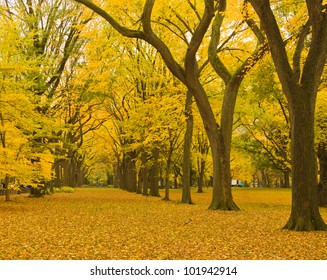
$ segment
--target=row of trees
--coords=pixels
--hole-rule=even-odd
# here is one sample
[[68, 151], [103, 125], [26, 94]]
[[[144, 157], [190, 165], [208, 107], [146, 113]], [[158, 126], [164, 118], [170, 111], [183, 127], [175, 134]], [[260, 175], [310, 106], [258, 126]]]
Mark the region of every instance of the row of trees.
[[[232, 177], [260, 170], [267, 182], [269, 173], [283, 177], [281, 184], [288, 187], [292, 176], [293, 194], [292, 213], [286, 228], [298, 230], [326, 229], [319, 213], [317, 195], [317, 173], [315, 147], [318, 147], [322, 179], [325, 165], [324, 106], [324, 82], [320, 83], [326, 58], [326, 8], [321, 1], [285, 1], [273, 3], [269, 1], [176, 1], [165, 3], [148, 0], [143, 4], [136, 1], [127, 4], [116, 1], [102, 4], [85, 0], [13, 1], [2, 0], [1, 7], [2, 42], [11, 44], [1, 44], [1, 134], [3, 158], [1, 176], [8, 181], [13, 179], [36, 185], [49, 180], [52, 186], [68, 185], [77, 186], [84, 184], [87, 177], [99, 179], [104, 171], [109, 182], [116, 186], [147, 195], [159, 195], [158, 186], [166, 186], [165, 199], [169, 199], [169, 182], [180, 177], [183, 188], [182, 203], [192, 203], [190, 190], [192, 170], [196, 170], [200, 192], [205, 178], [212, 174], [213, 195], [209, 209], [237, 210], [238, 206], [233, 200], [230, 184]], [[316, 100], [319, 87], [321, 94], [318, 128], [315, 146], [314, 121]], [[320, 183], [321, 197], [326, 197], [323, 178]], [[8, 146], [10, 136], [16, 146]]]
[[[285, 22], [282, 26], [277, 24], [278, 3], [271, 4], [269, 0], [263, 1], [244, 1], [241, 8], [236, 9], [242, 11], [243, 20], [249, 27], [257, 39], [257, 46], [249, 59], [244, 60], [234, 75], [228, 70], [219, 55], [223, 23], [226, 16], [226, 7], [227, 1], [205, 1], [200, 14], [195, 4], [187, 2], [198, 18], [193, 22], [193, 29], [188, 28], [187, 19], [178, 38], [189, 37], [184, 40], [186, 48], [181, 62], [169, 46], [159, 34], [156, 25], [160, 23], [161, 17], [157, 18], [154, 12], [155, 0], [147, 0], [143, 7], [142, 13], [134, 24], [138, 27], [132, 29], [127, 26], [116, 21], [106, 10], [113, 8], [108, 5], [103, 8], [94, 3], [87, 0], [76, 0], [100, 15], [124, 36], [144, 40], [157, 49], [171, 73], [185, 85], [196, 101], [210, 143], [213, 162], [213, 195], [210, 209], [238, 209], [232, 198], [230, 183], [230, 158], [231, 136], [235, 103], [240, 84], [248, 70], [252, 67], [265, 51], [268, 45], [285, 96], [287, 100], [290, 118], [291, 153], [292, 163], [291, 167], [293, 189], [292, 194], [292, 210], [290, 218], [284, 228], [302, 230], [327, 229], [320, 215], [317, 200], [317, 187], [316, 161], [314, 145], [314, 116], [317, 94], [326, 59], [327, 21], [326, 8], [322, 1], [312, 1], [289, 3], [287, 9], [279, 10], [286, 14], [286, 21], [290, 17], [296, 18], [298, 30], [294, 30], [293, 26], [287, 26], [289, 21]], [[215, 71], [223, 79], [225, 86], [225, 91], [222, 105], [220, 126], [216, 121], [206, 90], [200, 78], [203, 67], [199, 53], [209, 31], [211, 35], [209, 40], [207, 60]], [[174, 27], [179, 26], [171, 17], [164, 25], [175, 35]], [[249, 10], [248, 3], [252, 5], [261, 23], [261, 29], [256, 25], [253, 14]], [[290, 54], [285, 46], [287, 40], [292, 40], [293, 50]], [[187, 18], [175, 12], [177, 20]], [[174, 12], [177, 7], [169, 6]], [[180, 9], [184, 3], [178, 3]], [[179, 53], [183, 53], [183, 49], [179, 48]], [[256, 42], [252, 38], [251, 43]]]

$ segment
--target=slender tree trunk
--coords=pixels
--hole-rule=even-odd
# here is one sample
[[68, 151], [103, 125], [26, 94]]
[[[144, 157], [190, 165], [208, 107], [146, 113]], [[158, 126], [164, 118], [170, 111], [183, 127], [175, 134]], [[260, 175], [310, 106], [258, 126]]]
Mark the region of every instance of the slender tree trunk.
[[169, 195], [170, 187], [169, 181], [171, 165], [171, 154], [169, 153], [167, 161], [166, 171], [165, 182], [165, 195], [163, 199], [164, 200], [169, 201], [170, 199]]
[[325, 143], [320, 143], [318, 149], [319, 168], [320, 172], [320, 178], [318, 188], [318, 205], [321, 206], [327, 206], [327, 144]]
[[143, 168], [141, 167], [138, 173], [137, 188], [136, 193], [138, 194], [142, 194], [143, 176], [142, 178], [143, 170]]
[[291, 126], [292, 130], [291, 134], [292, 176], [292, 205], [290, 218], [284, 227], [286, 229], [301, 231], [320, 230], [325, 230], [326, 226], [319, 212], [317, 194], [317, 173], [314, 143], [314, 107], [310, 98], [305, 94], [304, 90], [298, 89], [298, 93], [296, 97], [294, 96], [292, 104], [290, 104], [291, 120]]
[[192, 102], [192, 95], [190, 91], [187, 92], [185, 107], [186, 123], [186, 129], [184, 137], [183, 160], [183, 164], [182, 187], [182, 198], [181, 203], [189, 204], [193, 204], [191, 197], [191, 184], [190, 180], [191, 174], [191, 150], [193, 131], [193, 125]]
[[9, 181], [9, 177], [7, 174], [5, 177], [5, 187], [6, 185], [5, 194], [5, 201], [8, 202], [10, 201], [10, 194]]
[[197, 193], [203, 193], [204, 179], [205, 167], [206, 163], [205, 160], [201, 159], [200, 160], [199, 167], [199, 171], [198, 188]]
[[262, 187], [269, 187], [269, 181], [267, 173], [266, 174], [265, 170], [260, 170], [262, 182]]
[[289, 170], [285, 170], [283, 171], [284, 177], [284, 181], [282, 187], [285, 188], [290, 188], [290, 172]]
[[147, 153], [143, 151], [141, 151], [141, 164], [140, 175], [140, 179], [142, 187], [142, 192], [141, 190], [142, 195], [147, 196], [149, 195], [148, 188], [148, 176], [147, 159]]
[[121, 165], [119, 161], [117, 161], [113, 166], [114, 173], [113, 184], [114, 188], [120, 188], [121, 182]]

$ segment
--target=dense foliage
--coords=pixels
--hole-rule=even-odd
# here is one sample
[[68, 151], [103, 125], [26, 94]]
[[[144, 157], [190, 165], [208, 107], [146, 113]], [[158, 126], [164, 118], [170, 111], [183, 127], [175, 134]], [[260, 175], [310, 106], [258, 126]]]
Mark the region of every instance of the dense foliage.
[[[326, 43], [326, 1], [239, 1], [233, 0], [179, 1], [131, 1], [127, 4], [121, 1], [51, 0], [28, 0], [16, 1], [0, 0], [0, 177], [7, 202], [20, 185], [28, 185], [33, 188], [48, 188], [51, 193], [61, 186], [78, 187], [85, 185], [109, 185], [146, 196], [162, 196], [169, 202], [171, 189], [183, 187], [182, 203], [192, 204], [190, 185], [198, 186], [198, 193], [206, 186], [213, 187], [211, 209], [238, 210], [231, 191], [231, 180], [240, 180], [247, 186], [293, 188], [293, 202], [302, 201], [297, 195], [309, 200], [292, 212], [301, 212], [304, 204], [313, 205], [311, 211], [306, 211], [308, 223], [300, 225], [295, 221], [290, 228], [300, 230], [324, 229], [325, 225], [319, 217], [318, 206], [327, 205], [326, 92]], [[315, 189], [319, 180], [318, 203]], [[159, 191], [165, 187], [164, 195]]]

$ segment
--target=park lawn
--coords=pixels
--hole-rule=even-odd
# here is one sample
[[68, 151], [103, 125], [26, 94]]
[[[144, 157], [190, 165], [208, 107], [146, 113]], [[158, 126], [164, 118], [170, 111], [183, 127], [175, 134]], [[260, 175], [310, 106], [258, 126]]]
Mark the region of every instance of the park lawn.
[[[213, 211], [207, 209], [211, 199], [211, 189], [205, 189], [205, 193], [197, 194], [195, 189], [192, 195], [195, 205], [180, 205], [181, 190], [171, 190], [171, 202], [166, 202], [157, 197], [146, 197], [117, 189], [103, 188], [83, 188], [71, 193], [59, 193], [41, 198], [29, 198], [25, 195], [12, 196], [12, 202], [7, 203], [0, 196], [0, 231], [0, 259], [14, 260], [23, 259], [59, 260], [132, 259], [182, 259], [186, 260], [197, 259], [231, 259], [235, 260], [288, 259], [327, 259], [327, 232], [293, 232], [281, 229], [288, 219], [290, 212], [291, 191], [283, 189], [267, 189], [237, 188], [233, 189], [234, 199], [242, 210], [235, 212]], [[321, 208], [321, 214], [327, 222], [327, 209]]]

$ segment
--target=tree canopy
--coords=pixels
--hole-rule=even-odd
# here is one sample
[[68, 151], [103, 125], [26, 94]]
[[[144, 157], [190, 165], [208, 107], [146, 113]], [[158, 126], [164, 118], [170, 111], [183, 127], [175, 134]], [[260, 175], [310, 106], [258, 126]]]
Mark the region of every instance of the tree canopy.
[[169, 200], [169, 189], [183, 187], [182, 203], [193, 203], [189, 193], [190, 186], [197, 186], [200, 193], [206, 184], [214, 189], [209, 209], [240, 210], [232, 195], [231, 180], [241, 180], [247, 186], [292, 187], [293, 192], [291, 216], [284, 228], [295, 230], [316, 230], [327, 229], [317, 207], [327, 201], [327, 189], [325, 176], [326, 130], [326, 86], [327, 28], [326, 1], [212, 0], [200, 1], [131, 1], [127, 4], [121, 1], [57, 0], [36, 1], [32, 0], [14, 1], [0, 0], [0, 179], [13, 190], [22, 184], [38, 187], [109, 185], [145, 195], [159, 196], [159, 188], [165, 188], [165, 199]]

